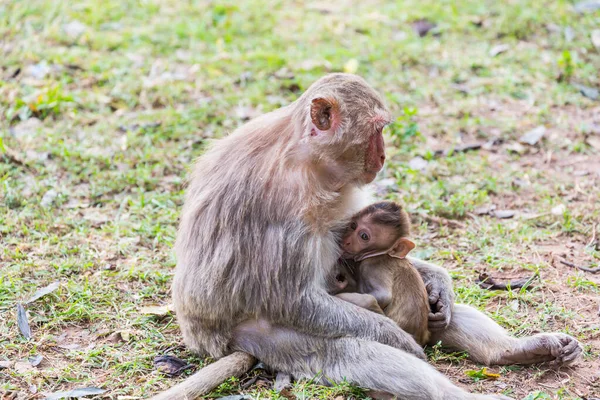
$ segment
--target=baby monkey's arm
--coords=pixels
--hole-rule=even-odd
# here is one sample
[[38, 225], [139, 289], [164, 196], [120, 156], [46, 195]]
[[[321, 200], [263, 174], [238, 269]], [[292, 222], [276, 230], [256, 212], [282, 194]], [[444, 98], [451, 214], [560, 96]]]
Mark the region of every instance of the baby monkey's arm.
[[336, 297], [361, 307], [379, 314], [384, 315], [382, 309], [379, 305], [377, 299], [373, 296], [369, 294], [355, 293], [341, 293], [336, 295]]

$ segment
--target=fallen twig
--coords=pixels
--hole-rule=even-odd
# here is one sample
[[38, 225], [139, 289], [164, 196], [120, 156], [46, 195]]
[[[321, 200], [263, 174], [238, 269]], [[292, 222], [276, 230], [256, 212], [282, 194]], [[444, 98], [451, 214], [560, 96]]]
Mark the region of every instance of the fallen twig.
[[485, 289], [490, 290], [509, 290], [523, 288], [526, 290], [530, 288], [530, 284], [537, 276], [537, 274], [530, 277], [524, 278], [515, 279], [505, 283], [501, 282], [497, 282], [491, 277], [485, 273], [481, 273], [478, 278], [478, 282], [479, 286]]
[[465, 229], [466, 225], [458, 221], [454, 220], [450, 220], [445, 218], [433, 216], [429, 215], [425, 213], [418, 213], [417, 215], [422, 218], [427, 222], [436, 224], [440, 226], [447, 226], [451, 228]]
[[600, 250], [600, 241], [598, 237], [597, 236], [596, 225], [594, 224], [592, 228], [592, 237], [586, 247], [590, 247], [595, 250], [598, 251]]
[[600, 266], [598, 267], [592, 268], [581, 266], [576, 265], [565, 260], [560, 260], [558, 261], [564, 265], [587, 272], [589, 272], [593, 274], [599, 273], [600, 271]]

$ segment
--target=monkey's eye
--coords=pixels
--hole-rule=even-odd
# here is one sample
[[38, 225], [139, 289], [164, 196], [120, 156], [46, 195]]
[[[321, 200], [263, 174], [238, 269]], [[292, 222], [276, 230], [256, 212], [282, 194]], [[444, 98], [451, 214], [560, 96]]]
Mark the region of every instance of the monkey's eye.
[[350, 227], [352, 230], [356, 230], [357, 228], [357, 224], [356, 222], [352, 222], [350, 225]]
[[365, 241], [369, 241], [369, 235], [365, 232], [361, 232], [360, 234], [360, 238]]

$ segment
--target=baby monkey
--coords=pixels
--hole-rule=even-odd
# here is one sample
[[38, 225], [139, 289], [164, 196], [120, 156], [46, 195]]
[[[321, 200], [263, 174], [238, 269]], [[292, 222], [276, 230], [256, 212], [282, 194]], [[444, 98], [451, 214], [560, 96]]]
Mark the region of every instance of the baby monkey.
[[[355, 273], [356, 285], [358, 293], [340, 293], [337, 297], [377, 312], [381, 312], [393, 320], [406, 332], [412, 335], [419, 344], [424, 345], [429, 339], [428, 323], [429, 305], [427, 292], [423, 280], [406, 256], [416, 245], [409, 239], [410, 223], [409, 217], [399, 204], [388, 201], [375, 203], [365, 208], [352, 217], [351, 221], [344, 234], [341, 244], [343, 252], [342, 258], [346, 260]], [[373, 296], [377, 303], [370, 302], [365, 294]], [[337, 281], [344, 281], [344, 277], [337, 276]]]

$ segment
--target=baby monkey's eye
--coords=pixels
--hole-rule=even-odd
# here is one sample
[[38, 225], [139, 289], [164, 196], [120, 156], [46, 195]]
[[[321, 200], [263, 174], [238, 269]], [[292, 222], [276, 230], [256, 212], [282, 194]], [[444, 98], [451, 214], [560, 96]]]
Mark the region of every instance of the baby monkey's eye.
[[368, 241], [369, 239], [369, 235], [365, 232], [361, 232], [360, 234], [360, 238], [365, 241]]
[[355, 222], [351, 222], [350, 227], [352, 230], [356, 230], [357, 226], [357, 223]]

